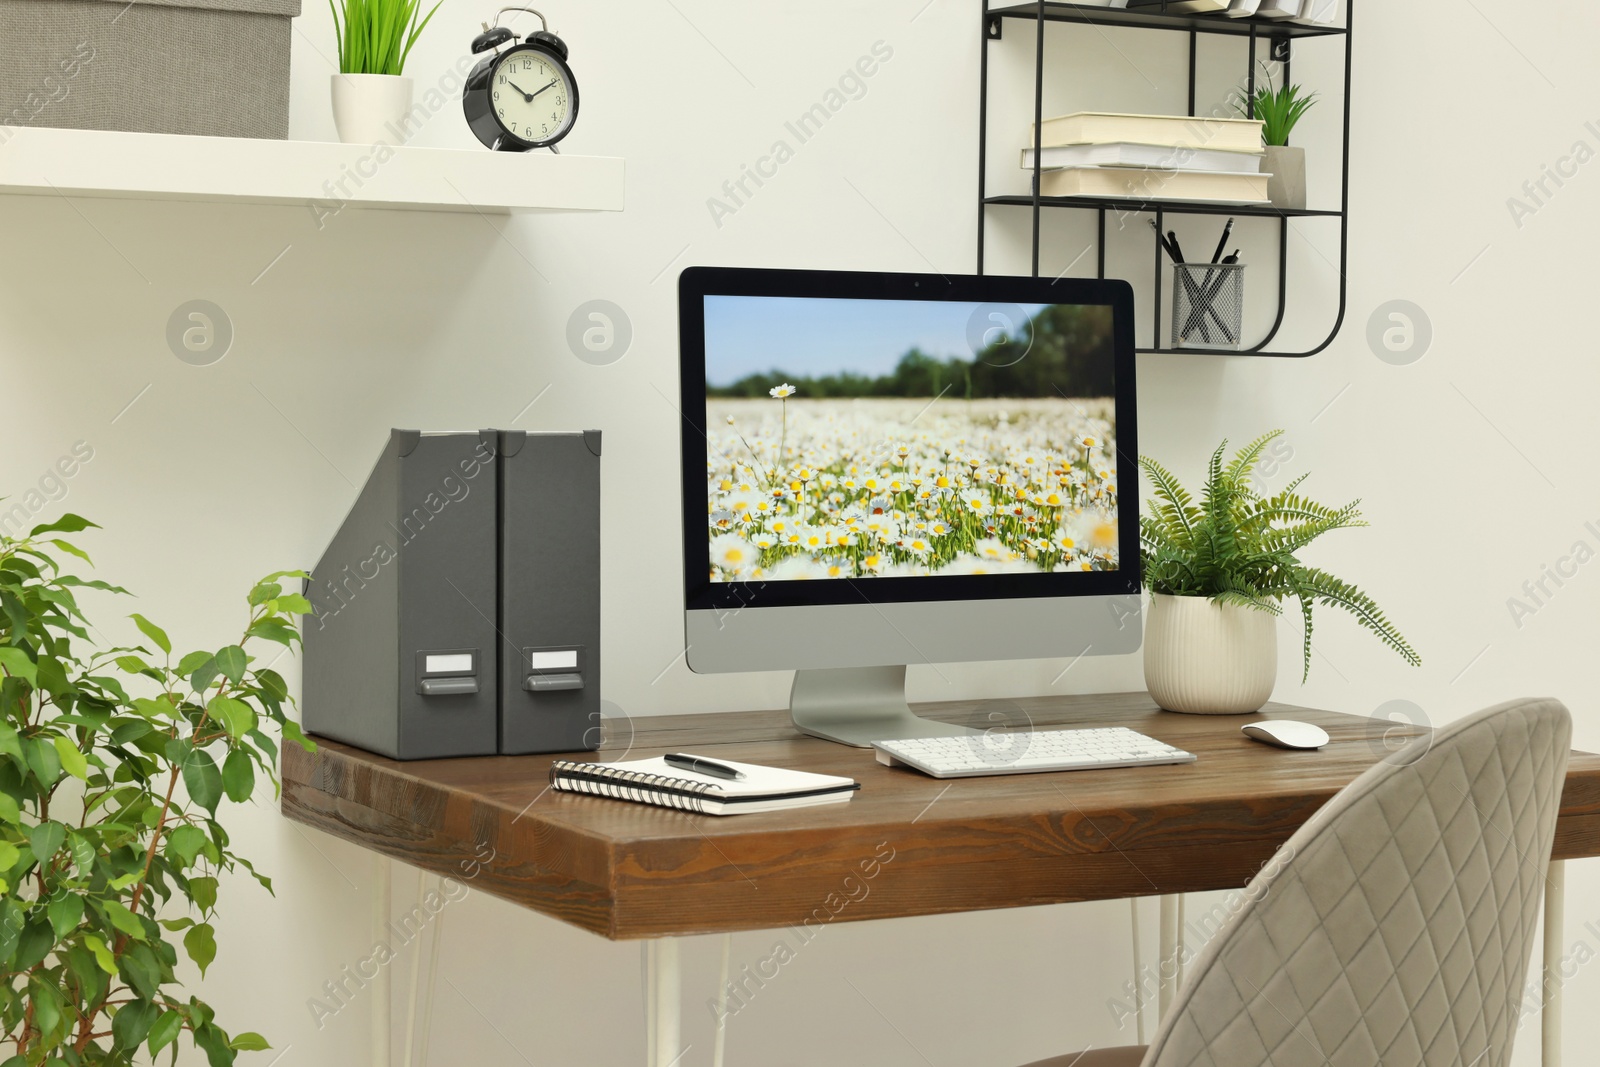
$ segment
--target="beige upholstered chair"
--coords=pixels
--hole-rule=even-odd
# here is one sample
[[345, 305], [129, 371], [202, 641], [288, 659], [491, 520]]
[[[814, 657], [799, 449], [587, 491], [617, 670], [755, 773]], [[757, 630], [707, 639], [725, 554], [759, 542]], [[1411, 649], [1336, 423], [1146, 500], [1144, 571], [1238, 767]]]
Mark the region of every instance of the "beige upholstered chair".
[[1510, 1058], [1570, 745], [1570, 716], [1555, 700], [1524, 700], [1494, 707], [1436, 732], [1430, 745], [1413, 744], [1352, 782], [1298, 831], [1246, 891], [1246, 904], [1203, 951], [1150, 1047], [1107, 1049], [1041, 1061], [1037, 1067], [1505, 1067]]

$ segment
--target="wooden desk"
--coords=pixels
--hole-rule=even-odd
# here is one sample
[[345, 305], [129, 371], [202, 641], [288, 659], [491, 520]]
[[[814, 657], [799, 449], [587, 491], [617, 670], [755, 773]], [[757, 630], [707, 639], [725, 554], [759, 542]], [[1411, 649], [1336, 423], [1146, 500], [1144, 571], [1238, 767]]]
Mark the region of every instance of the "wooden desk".
[[[942, 781], [876, 764], [873, 754], [800, 735], [783, 711], [654, 717], [624, 722], [593, 759], [638, 759], [676, 750], [856, 777], [864, 787], [849, 804], [734, 817], [705, 816], [547, 790], [549, 756], [493, 757], [403, 763], [324, 741], [315, 755], [284, 748], [282, 810], [288, 817], [418, 867], [464, 880], [463, 865], [493, 852], [470, 886], [616, 940], [803, 925], [873, 868], [871, 892], [828, 917], [833, 922], [1239, 888], [1323, 803], [1386, 753], [1385, 743], [1427, 731], [1351, 715], [1270, 704], [1264, 714], [1316, 722], [1333, 738], [1320, 752], [1289, 752], [1247, 740], [1238, 728], [1253, 717], [1196, 717], [1159, 712], [1146, 693], [929, 705], [918, 710], [930, 717], [977, 726], [1123, 725], [1197, 754], [1196, 764]], [[1556, 832], [1556, 860], [1600, 855], [1600, 755], [1573, 754]]]

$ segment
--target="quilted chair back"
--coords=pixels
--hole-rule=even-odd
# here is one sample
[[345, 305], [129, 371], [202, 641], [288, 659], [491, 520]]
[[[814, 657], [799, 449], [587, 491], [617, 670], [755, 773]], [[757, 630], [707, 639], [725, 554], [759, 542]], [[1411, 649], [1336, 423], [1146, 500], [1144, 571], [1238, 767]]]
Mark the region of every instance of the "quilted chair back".
[[1570, 746], [1570, 715], [1555, 700], [1523, 700], [1487, 709], [1413, 744], [1361, 776], [1303, 825], [1245, 892], [1246, 904], [1202, 953], [1142, 1063], [1149, 1067], [1504, 1067], [1509, 1064]]

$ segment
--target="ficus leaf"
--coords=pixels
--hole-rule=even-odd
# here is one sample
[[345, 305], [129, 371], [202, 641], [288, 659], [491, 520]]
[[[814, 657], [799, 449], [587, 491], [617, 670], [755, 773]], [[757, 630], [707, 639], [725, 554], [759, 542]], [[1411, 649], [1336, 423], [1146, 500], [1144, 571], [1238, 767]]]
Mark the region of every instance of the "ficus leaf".
[[222, 774], [225, 791], [230, 800], [239, 803], [249, 800], [254, 790], [255, 783], [253, 763], [248, 753], [243, 748], [236, 748], [229, 752], [225, 759]]
[[51, 900], [47, 908], [47, 916], [58, 940], [63, 939], [78, 927], [82, 920], [84, 912], [84, 904], [83, 897], [75, 893], [67, 892]]
[[66, 828], [60, 823], [52, 820], [41, 823], [33, 827], [29, 834], [29, 844], [36, 858], [42, 863], [47, 863], [61, 847], [65, 840]]
[[216, 956], [216, 946], [213, 927], [207, 923], [200, 923], [189, 929], [185, 934], [183, 940], [184, 946], [188, 954], [198, 967], [203, 978], [207, 968]]
[[248, 660], [243, 649], [237, 645], [231, 645], [218, 650], [215, 654], [218, 669], [236, 686], [242, 679], [247, 668]]
[[48, 787], [55, 784], [62, 774], [59, 756], [53, 744], [41, 738], [34, 737], [27, 740], [25, 746], [26, 760], [29, 768], [43, 786]]
[[103, 940], [97, 936], [91, 934], [84, 937], [84, 943], [90, 950], [100, 968], [108, 974], [113, 975], [117, 973], [115, 958]]
[[221, 775], [211, 755], [203, 750], [196, 749], [190, 752], [182, 763], [182, 778], [191, 799], [210, 812], [214, 812], [223, 793]]
[[189, 678], [191, 685], [195, 692], [202, 693], [213, 685], [221, 669], [214, 656], [210, 656], [190, 673]]
[[169, 1010], [161, 1015], [149, 1032], [146, 1045], [152, 1057], [176, 1038], [181, 1031], [183, 1019], [177, 1011]]
[[33, 1009], [33, 1024], [48, 1041], [61, 1021], [61, 1003], [58, 991], [40, 975], [34, 975], [29, 979], [28, 988], [29, 1000]]
[[314, 610], [309, 600], [300, 594], [285, 594], [276, 598], [278, 608], [282, 611], [295, 614], [312, 614]]
[[220, 723], [231, 738], [237, 738], [254, 729], [257, 721], [257, 715], [250, 705], [240, 700], [219, 695], [211, 699], [206, 706], [213, 719]]
[[204, 914], [210, 913], [216, 904], [218, 882], [215, 878], [207, 876], [199, 876], [189, 878], [189, 890], [191, 898]]
[[254, 607], [277, 598], [282, 592], [282, 586], [273, 582], [262, 582], [253, 588], [248, 597], [248, 603]]
[[129, 615], [141, 631], [165, 653], [171, 654], [171, 642], [164, 630], [137, 613]]
[[157, 1005], [147, 1000], [139, 999], [123, 1005], [117, 1012], [113, 1020], [113, 1036], [118, 1047], [130, 1050], [134, 1049], [145, 1040], [161, 1011]]
[[108, 922], [120, 932], [136, 939], [143, 939], [146, 931], [141, 920], [121, 901], [113, 899], [107, 899], [99, 902]]
[[187, 654], [180, 659], [177, 669], [178, 675], [188, 677], [194, 669], [212, 658], [211, 654], [202, 650], [198, 650]]
[[62, 767], [67, 773], [80, 780], [86, 780], [88, 764], [84, 753], [67, 737], [55, 737], [53, 743]]
[[185, 868], [191, 866], [207, 842], [206, 834], [197, 827], [187, 824], [176, 827], [168, 833], [167, 849], [181, 860], [180, 867]]
[[98, 525], [78, 515], [71, 513], [66, 513], [53, 522], [36, 526], [29, 531], [29, 537], [32, 538], [44, 533], [54, 532], [75, 533], [91, 528], [100, 529]]
[[92, 561], [87, 553], [81, 549], [67, 541], [58, 539], [50, 539], [48, 543], [60, 550], [92, 564]]
[[10, 675], [21, 678], [31, 686], [37, 685], [37, 666], [23, 649], [11, 646], [0, 647], [0, 666]]

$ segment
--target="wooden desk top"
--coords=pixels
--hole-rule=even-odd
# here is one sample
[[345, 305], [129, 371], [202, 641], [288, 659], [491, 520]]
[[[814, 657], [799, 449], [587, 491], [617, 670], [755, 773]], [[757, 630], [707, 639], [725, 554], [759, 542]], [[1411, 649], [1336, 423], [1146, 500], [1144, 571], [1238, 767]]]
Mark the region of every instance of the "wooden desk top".
[[[1323, 751], [1290, 752], [1247, 740], [1238, 728], [1255, 717], [1198, 717], [1161, 712], [1145, 693], [940, 704], [920, 708], [929, 717], [984, 727], [996, 713], [1007, 726], [1124, 725], [1197, 754], [1197, 764], [944, 780], [876, 764], [873, 754], [800, 735], [783, 711], [665, 716], [626, 721], [593, 759], [641, 759], [675, 750], [855, 777], [864, 787], [848, 804], [720, 818], [547, 790], [549, 755], [398, 762], [324, 740], [315, 755], [284, 747], [282, 810], [287, 817], [613, 939], [643, 938], [1233, 888], [1243, 886], [1280, 845], [1329, 798], [1384, 754], [1385, 721], [1271, 703], [1264, 715], [1316, 722], [1333, 738]], [[1554, 845], [1557, 859], [1600, 855], [1600, 755], [1573, 754]]]

